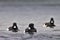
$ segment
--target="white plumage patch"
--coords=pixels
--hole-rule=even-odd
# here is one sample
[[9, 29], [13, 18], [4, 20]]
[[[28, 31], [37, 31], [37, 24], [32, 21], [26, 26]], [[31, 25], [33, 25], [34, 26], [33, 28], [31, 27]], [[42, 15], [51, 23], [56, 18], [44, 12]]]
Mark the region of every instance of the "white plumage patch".
[[8, 27], [6, 30], [9, 31]]
[[16, 26], [13, 27], [16, 28]]
[[43, 26], [44, 27], [46, 28], [46, 25], [44, 23]]

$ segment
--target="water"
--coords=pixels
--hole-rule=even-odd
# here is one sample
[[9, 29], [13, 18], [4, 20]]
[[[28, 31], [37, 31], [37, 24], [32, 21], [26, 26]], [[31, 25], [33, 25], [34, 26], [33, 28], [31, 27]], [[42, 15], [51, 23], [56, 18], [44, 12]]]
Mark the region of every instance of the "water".
[[[60, 40], [60, 24], [59, 26], [60, 22], [60, 7], [59, 2], [56, 2], [56, 5], [54, 0], [52, 5], [50, 1], [49, 5], [47, 2], [41, 2], [43, 3], [39, 2], [41, 3], [37, 2], [1, 2], [0, 5], [0, 40]], [[29, 23], [33, 23], [36, 25], [34, 25], [37, 30], [37, 31], [38, 32], [33, 35], [26, 34], [25, 35], [24, 30], [28, 27]], [[56, 26], [54, 29], [50, 28], [44, 28], [43, 25], [44, 23], [49, 21], [51, 17], [54, 17]], [[7, 31], [6, 29], [11, 26], [12, 26], [13, 21], [14, 22], [16, 22], [18, 26], [18, 27], [20, 30], [21, 31], [14, 33], [16, 32]]]

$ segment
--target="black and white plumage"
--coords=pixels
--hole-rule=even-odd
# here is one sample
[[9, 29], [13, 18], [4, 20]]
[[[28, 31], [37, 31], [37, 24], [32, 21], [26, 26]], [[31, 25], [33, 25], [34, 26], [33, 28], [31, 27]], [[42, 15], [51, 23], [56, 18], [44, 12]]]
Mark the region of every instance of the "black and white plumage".
[[18, 28], [16, 23], [13, 23], [13, 26], [8, 28], [7, 30], [10, 31], [14, 32], [18, 32], [19, 29]]
[[25, 33], [27, 33], [31, 34], [35, 32], [36, 32], [38, 31], [34, 28], [34, 24], [32, 23], [30, 23], [28, 28], [25, 29]]

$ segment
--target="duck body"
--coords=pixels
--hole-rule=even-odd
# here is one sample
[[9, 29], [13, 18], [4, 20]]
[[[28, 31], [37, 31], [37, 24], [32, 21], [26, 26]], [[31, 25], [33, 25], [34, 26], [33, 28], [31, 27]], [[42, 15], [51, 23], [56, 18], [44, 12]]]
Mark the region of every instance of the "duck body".
[[46, 27], [54, 28], [55, 26], [55, 24], [50, 24], [52, 23], [49, 22], [45, 23]]
[[25, 32], [37, 32], [35, 28], [33, 29], [27, 29], [29, 28], [25, 29]]
[[18, 29], [16, 28], [9, 27], [8, 30], [14, 32], [18, 32]]
[[52, 17], [51, 16], [50, 22], [47, 22], [45, 23], [46, 27], [54, 28], [55, 26], [54, 22], [54, 18]]
[[34, 34], [36, 32], [37, 32], [35, 28], [33, 29], [31, 29], [27, 28], [26, 30], [25, 28], [25, 33]]

